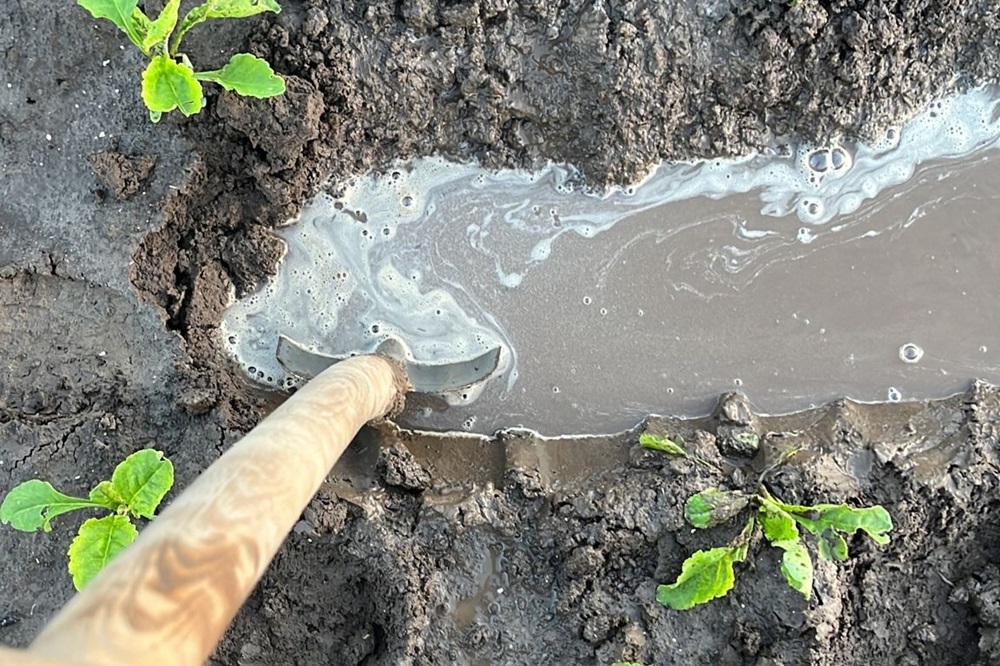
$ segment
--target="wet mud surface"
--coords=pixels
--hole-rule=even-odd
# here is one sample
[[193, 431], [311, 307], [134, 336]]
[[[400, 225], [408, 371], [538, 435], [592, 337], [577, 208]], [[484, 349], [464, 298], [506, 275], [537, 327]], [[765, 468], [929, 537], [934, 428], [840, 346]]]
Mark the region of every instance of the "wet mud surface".
[[[658, 159], [741, 153], [795, 135], [821, 139], [842, 134], [867, 136], [950, 89], [997, 78], [999, 12], [995, 1], [741, 3], [571, 3], [403, 0], [397, 3], [287, 2], [282, 16], [202, 32], [190, 42], [207, 66], [245, 43], [288, 77], [289, 94], [267, 103], [211, 93], [203, 118], [149, 124], [137, 90], [141, 60], [108, 25], [97, 25], [80, 10], [17, 1], [0, 5], [0, 424], [0, 489], [39, 476], [70, 492], [88, 488], [131, 450], [156, 445], [175, 461], [179, 491], [258, 419], [274, 398], [253, 393], [220, 353], [215, 326], [231, 295], [247, 293], [275, 269], [282, 250], [267, 230], [285, 221], [325, 182], [403, 158], [437, 152], [491, 166], [530, 166], [549, 159], [573, 163], [593, 185], [634, 180]], [[660, 664], [1000, 664], [996, 453], [1000, 402], [995, 387], [980, 383], [958, 397], [931, 403], [868, 406], [844, 402], [788, 417], [754, 419], [764, 456], [793, 439], [808, 451], [773, 477], [774, 490], [790, 501], [881, 502], [897, 521], [892, 544], [883, 550], [853, 542], [850, 562], [818, 568], [815, 598], [807, 604], [780, 579], [774, 554], [757, 544], [729, 598], [682, 615], [656, 605], [654, 586], [675, 577], [686, 554], [730, 538], [725, 527], [694, 535], [682, 522], [683, 500], [706, 485], [740, 483], [635, 448], [636, 434], [544, 442], [527, 433], [506, 432], [489, 439], [368, 430], [314, 500], [212, 660], [215, 664], [602, 663], [625, 659]], [[63, 558], [76, 524], [68, 519], [51, 535], [0, 531], [0, 642], [24, 646], [72, 593]], [[710, 456], [725, 421], [652, 419], [642, 427], [685, 437]]]

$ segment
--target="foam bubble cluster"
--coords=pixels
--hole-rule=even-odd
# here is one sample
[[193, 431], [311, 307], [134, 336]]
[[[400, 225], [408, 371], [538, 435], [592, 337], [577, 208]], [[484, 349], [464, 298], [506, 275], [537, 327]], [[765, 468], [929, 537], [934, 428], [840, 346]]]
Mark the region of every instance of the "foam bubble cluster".
[[[983, 89], [936, 102], [920, 115], [871, 144], [800, 145], [782, 154], [757, 154], [740, 159], [663, 165], [641, 185], [598, 194], [582, 192], [572, 186], [578, 174], [557, 164], [535, 173], [511, 170], [495, 172], [433, 158], [417, 160], [384, 173], [372, 173], [339, 185], [306, 205], [297, 220], [279, 232], [288, 247], [278, 275], [259, 291], [229, 307], [221, 324], [230, 350], [256, 381], [277, 387], [294, 385], [274, 358], [279, 333], [321, 352], [343, 354], [370, 352], [387, 339], [399, 340], [409, 358], [433, 364], [461, 360], [499, 345], [503, 349], [499, 372], [506, 375], [509, 389], [518, 376], [517, 331], [508, 331], [489, 312], [500, 299], [528, 298], [519, 289], [528, 270], [559, 252], [560, 239], [569, 234], [593, 239], [631, 215], [698, 196], [716, 199], [739, 193], [759, 192], [763, 214], [777, 219], [769, 229], [751, 229], [736, 224], [733, 238], [725, 248], [725, 270], [736, 273], [760, 258], [769, 238], [807, 245], [823, 234], [842, 232], [846, 224], [829, 224], [885, 191], [910, 179], [919, 165], [930, 160], [959, 157], [997, 144], [1000, 133], [997, 91]], [[454, 399], [472, 401], [476, 394], [464, 394]], [[606, 257], [621, 249], [609, 246]]]

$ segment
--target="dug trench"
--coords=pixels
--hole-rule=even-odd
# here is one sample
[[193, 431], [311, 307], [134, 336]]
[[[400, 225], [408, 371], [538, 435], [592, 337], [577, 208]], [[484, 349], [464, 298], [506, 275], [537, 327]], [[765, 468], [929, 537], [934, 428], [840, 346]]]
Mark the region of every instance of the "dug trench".
[[[412, 156], [437, 153], [494, 167], [569, 162], [594, 186], [634, 181], [658, 160], [740, 154], [798, 137], [870, 136], [946, 91], [993, 80], [1000, 71], [1000, 8], [995, 1], [728, 3], [471, 1], [287, 2], [283, 14], [195, 36], [193, 52], [218, 60], [220, 43], [246, 45], [288, 78], [288, 94], [267, 103], [212, 94], [203, 117], [148, 125], [135, 87], [139, 61], [122, 52], [113, 30], [49, 7], [7, 2], [0, 10], [6, 91], [0, 86], [0, 146], [2, 150], [0, 281], [0, 460], [4, 487], [39, 476], [69, 490], [85, 489], [133, 449], [154, 444], [175, 460], [180, 489], [281, 398], [256, 392], [220, 351], [216, 326], [232, 292], [246, 295], [275, 270], [282, 250], [268, 229], [287, 221], [323, 184]], [[490, 438], [414, 434], [385, 425], [365, 432], [310, 506], [212, 659], [217, 664], [608, 663], [623, 659], [656, 664], [1000, 664], [1000, 578], [996, 527], [998, 390], [977, 382], [964, 395], [929, 403], [870, 406], [845, 401], [787, 417], [758, 417], [731, 396], [714, 416], [690, 421], [654, 417], [621, 436], [543, 439], [509, 430]], [[681, 517], [686, 496], [709, 485], [735, 485], [791, 441], [806, 449], [771, 478], [774, 490], [791, 502], [843, 501], [886, 506], [897, 524], [887, 548], [852, 540], [849, 562], [818, 566], [814, 598], [807, 602], [784, 584], [774, 552], [757, 543], [728, 598], [682, 614], [657, 605], [654, 586], [676, 576], [687, 553], [726, 542], [729, 528], [692, 533]], [[25, 645], [72, 592], [62, 561], [75, 524], [50, 534], [1, 533], [0, 641]], [[702, 455], [716, 457], [735, 427], [761, 436], [761, 452], [726, 478], [636, 447], [638, 428], [682, 437]]]

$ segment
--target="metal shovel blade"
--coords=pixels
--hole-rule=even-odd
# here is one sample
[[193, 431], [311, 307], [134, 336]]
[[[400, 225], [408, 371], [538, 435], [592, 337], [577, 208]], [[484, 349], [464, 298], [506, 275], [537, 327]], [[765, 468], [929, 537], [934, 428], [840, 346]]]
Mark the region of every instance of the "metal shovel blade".
[[[472, 359], [453, 363], [433, 364], [415, 362], [405, 358], [398, 342], [388, 340], [376, 350], [391, 357], [403, 364], [414, 392], [438, 394], [473, 385], [486, 379], [499, 367], [500, 347], [494, 348]], [[306, 379], [311, 379], [332, 365], [349, 357], [324, 354], [310, 350], [284, 335], [280, 335], [276, 353], [278, 361], [288, 372]]]

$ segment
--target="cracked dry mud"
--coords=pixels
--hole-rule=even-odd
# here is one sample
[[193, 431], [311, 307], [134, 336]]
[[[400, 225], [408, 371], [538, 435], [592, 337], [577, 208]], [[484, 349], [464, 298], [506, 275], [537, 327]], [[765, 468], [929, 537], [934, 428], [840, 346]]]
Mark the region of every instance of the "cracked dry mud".
[[[330, 176], [343, 177], [402, 158], [436, 152], [493, 166], [531, 166], [548, 159], [570, 162], [594, 185], [635, 180], [658, 159], [737, 154], [791, 137], [868, 136], [942, 92], [997, 78], [1000, 7], [996, 1], [749, 2], [542, 2], [534, 0], [286, 2], [283, 15], [216, 27], [191, 37], [206, 66], [245, 43], [289, 78], [288, 95], [266, 103], [212, 93], [203, 118], [148, 124], [136, 86], [141, 60], [108, 25], [97, 25], [76, 8], [11, 0], [0, 7], [0, 489], [40, 476], [69, 491], [85, 490], [132, 450], [155, 445], [175, 461], [179, 491], [267, 410], [276, 398], [253, 391], [219, 353], [215, 326], [231, 292], [248, 293], [275, 268], [281, 250], [267, 229], [286, 220]], [[636, 448], [637, 433], [544, 442], [528, 433], [504, 432], [491, 439], [419, 436], [386, 428], [365, 432], [310, 506], [212, 659], [215, 664], [604, 664], [623, 659], [659, 664], [1000, 664], [1000, 597], [997, 454], [1000, 396], [993, 386], [976, 383], [963, 395], [932, 403], [872, 406], [843, 402], [787, 417], [753, 419], [765, 455], [792, 440], [808, 450], [773, 478], [787, 500], [882, 503], [897, 522], [891, 545], [882, 550], [856, 540], [848, 563], [818, 567], [814, 600], [806, 602], [782, 582], [774, 553], [757, 545], [728, 598], [683, 615], [655, 604], [655, 584], [674, 578], [688, 552], [725, 541], [728, 527], [692, 534], [682, 521], [683, 499], [712, 482], [705, 471]], [[24, 646], [72, 593], [63, 558], [76, 523], [67, 518], [52, 535], [0, 531], [0, 642]], [[708, 456], [733, 423], [713, 417], [692, 421], [653, 418], [643, 427], [685, 437]]]

